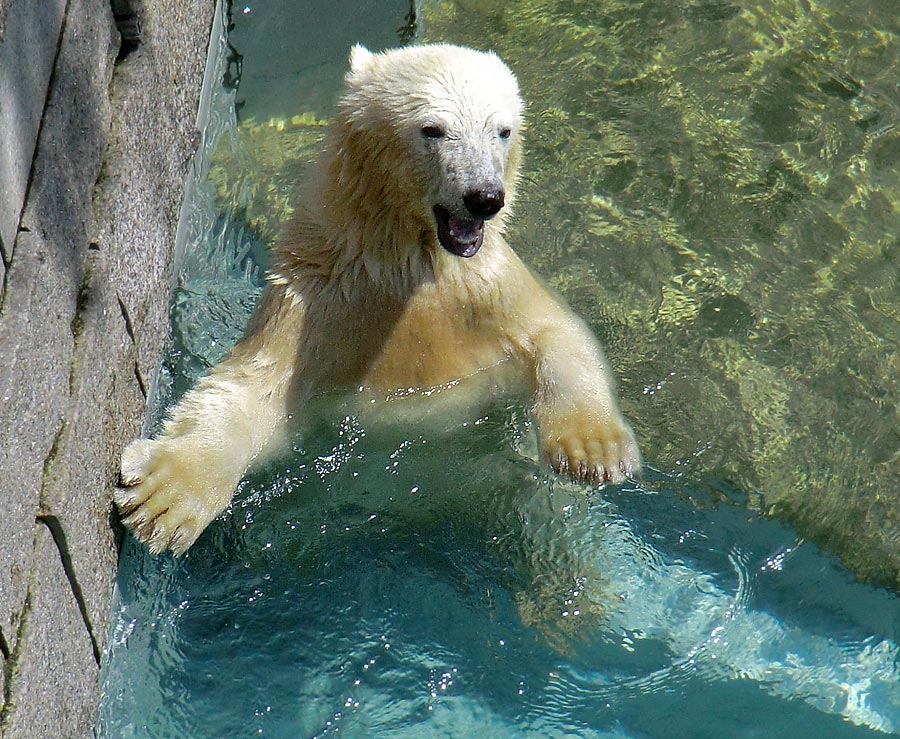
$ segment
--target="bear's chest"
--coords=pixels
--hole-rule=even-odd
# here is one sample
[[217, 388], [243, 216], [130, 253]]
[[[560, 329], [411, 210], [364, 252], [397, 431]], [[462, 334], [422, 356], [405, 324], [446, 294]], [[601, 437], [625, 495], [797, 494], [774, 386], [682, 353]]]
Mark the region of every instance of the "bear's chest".
[[369, 299], [352, 311], [353, 318], [346, 323], [340, 339], [346, 361], [343, 365], [348, 374], [343, 378], [353, 384], [386, 391], [402, 388], [429, 388], [447, 384], [497, 364], [510, 355], [504, 339], [505, 332], [489, 302], [474, 300], [464, 294], [441, 292], [435, 289], [421, 291], [405, 302]]
[[478, 323], [467, 324], [455, 321], [453, 316], [431, 314], [419, 316], [399, 322], [369, 364], [363, 382], [365, 386], [385, 390], [400, 388], [426, 388], [444, 385], [495, 365], [509, 355], [496, 335], [484, 330]]

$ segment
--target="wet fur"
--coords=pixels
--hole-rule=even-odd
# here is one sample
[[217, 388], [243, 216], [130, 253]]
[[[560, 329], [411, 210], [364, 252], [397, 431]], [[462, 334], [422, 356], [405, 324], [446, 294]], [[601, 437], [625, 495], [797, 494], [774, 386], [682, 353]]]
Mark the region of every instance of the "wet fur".
[[[227, 505], [246, 468], [284, 435], [291, 419], [299, 420], [314, 397], [334, 390], [428, 388], [448, 384], [499, 364], [513, 364], [531, 391], [544, 456], [558, 470], [582, 479], [617, 480], [640, 469], [634, 436], [616, 407], [611, 376], [598, 343], [583, 323], [533, 277], [501, 235], [509, 207], [485, 224], [484, 243], [477, 255], [465, 259], [445, 251], [437, 242], [431, 208], [435, 199], [451, 202], [465, 188], [469, 138], [473, 170], [499, 166], [509, 201], [513, 200], [521, 153], [521, 103], [514, 77], [495, 56], [440, 44], [373, 55], [358, 47], [353, 54], [345, 92], [314, 178], [275, 252], [269, 282], [241, 342], [172, 409], [158, 439], [133, 441], [124, 451], [117, 502], [129, 527], [156, 552], [169, 548], [182, 553]], [[448, 115], [462, 133], [437, 154], [418, 150], [415, 137], [423, 115]], [[517, 127], [507, 146], [488, 139], [491, 126], [504, 115]], [[431, 111], [429, 105], [449, 106], [452, 110]]]

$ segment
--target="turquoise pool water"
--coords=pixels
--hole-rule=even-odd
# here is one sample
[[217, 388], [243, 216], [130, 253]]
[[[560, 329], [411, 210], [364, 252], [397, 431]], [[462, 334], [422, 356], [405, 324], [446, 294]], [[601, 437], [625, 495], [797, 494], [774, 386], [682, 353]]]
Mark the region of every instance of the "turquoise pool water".
[[[708, 347], [765, 344], [761, 353], [788, 375], [786, 356], [803, 348], [764, 338], [776, 315], [759, 310], [752, 288], [727, 274], [730, 224], [697, 226], [679, 258], [715, 244], [701, 260], [711, 271], [695, 275], [707, 293], [661, 289], [654, 340], [673, 349], [667, 360], [644, 345], [631, 318], [639, 301], [622, 287], [623, 308], [596, 308], [610, 297], [591, 281], [610, 267], [624, 283], [628, 270], [599, 245], [621, 241], [630, 221], [648, 222], [648, 251], [632, 256], [630, 285], [644, 285], [641, 266], [666, 237], [650, 195], [633, 189], [632, 158], [604, 162], [594, 196], [620, 215], [593, 212], [584, 233], [548, 243], [520, 231], [525, 257], [572, 300], [604, 338], [620, 371], [625, 405], [641, 433], [649, 468], [640, 483], [594, 491], [558, 479], [537, 462], [534, 433], [522, 399], [499, 400], [476, 415], [434, 420], [403, 429], [370, 428], [342, 411], [288, 455], [246, 478], [232, 506], [183, 558], [152, 557], [131, 539], [125, 540], [104, 679], [98, 737], [549, 737], [861, 737], [900, 732], [900, 601], [892, 591], [860, 583], [837, 556], [782, 520], [767, 517], [766, 488], [750, 484], [740, 465], [763, 464], [716, 392], [685, 382], [718, 355]], [[408, 3], [306, 4], [284, 2], [234, 5], [231, 45], [216, 48], [229, 85], [213, 85], [205, 145], [182, 224], [180, 280], [173, 304], [173, 330], [149, 423], [239, 336], [257, 294], [268, 239], [291, 189], [279, 159], [303, 166], [318, 134], [314, 121], [326, 118], [351, 42], [393, 46], [409, 35]], [[502, 40], [517, 33], [501, 3], [421, 3], [417, 33], [425, 39], [448, 28], [473, 44], [478, 28]], [[567, 132], [583, 146], [570, 105], [533, 107], [530, 168], [547, 168], [558, 152], [540, 128]], [[664, 32], [672, 4], [609, 3], [607, 32], [612, 36], [638, 23], [637, 37], [652, 40]], [[576, 203], [538, 198], [538, 173], [526, 180], [526, 196], [550, 233], [572, 227]], [[678, 5], [700, 34], [704, 23], [729, 23], [759, 8], [725, 3]], [[679, 412], [689, 425], [693, 406], [708, 414], [709, 427], [673, 452], [657, 436]], [[573, 23], [584, 45], [600, 24], [580, 3], [557, 3], [552, 24]], [[681, 330], [700, 335], [704, 343], [689, 356], [674, 346]], [[548, 80], [527, 75], [542, 64], [533, 52], [521, 73], [525, 92]], [[766, 116], [770, 146], [794, 123]], [[747, 406], [747, 414], [768, 434], [772, 409]], [[765, 376], [749, 360], [737, 368], [751, 382]], [[701, 463], [716, 456], [738, 460], [727, 469]], [[754, 248], [777, 239], [759, 224]], [[804, 265], [823, 247], [801, 242]], [[876, 100], [882, 126], [890, 122], [890, 106]], [[888, 365], [895, 335], [882, 331]], [[747, 207], [759, 210], [768, 195], [761, 189]], [[722, 414], [729, 422], [719, 445], [715, 433]], [[693, 208], [675, 192], [672, 210]], [[856, 11], [874, 14], [880, 5], [858, 3]], [[546, 66], [561, 48], [548, 41]], [[604, 115], [622, 121], [625, 111], [604, 109]], [[644, 214], [627, 210], [645, 196]], [[607, 131], [594, 147], [611, 149]], [[881, 415], [892, 412], [887, 387]], [[653, 374], [641, 376], [641, 362], [653, 364]], [[577, 264], [582, 280], [562, 262]]]

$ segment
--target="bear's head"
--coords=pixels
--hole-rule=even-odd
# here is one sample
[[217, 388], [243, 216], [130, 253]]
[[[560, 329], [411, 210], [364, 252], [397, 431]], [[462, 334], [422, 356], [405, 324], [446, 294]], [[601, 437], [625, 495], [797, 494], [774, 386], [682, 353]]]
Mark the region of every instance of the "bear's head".
[[434, 244], [459, 257], [473, 257], [483, 245], [486, 229], [500, 229], [514, 192], [520, 158], [523, 105], [514, 75], [496, 55], [451, 45], [438, 44], [408, 47], [375, 54], [358, 45], [352, 49], [344, 94], [340, 98], [332, 136], [329, 202], [340, 196], [355, 218], [361, 246], [391, 248], [389, 242], [401, 237], [406, 243]]

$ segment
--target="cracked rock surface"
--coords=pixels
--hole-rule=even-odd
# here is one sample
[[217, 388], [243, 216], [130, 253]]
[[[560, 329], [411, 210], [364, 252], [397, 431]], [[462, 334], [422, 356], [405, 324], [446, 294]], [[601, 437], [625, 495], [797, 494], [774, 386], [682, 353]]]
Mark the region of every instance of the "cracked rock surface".
[[[98, 694], [99, 665], [106, 634], [117, 550], [111, 498], [121, 446], [140, 433], [146, 394], [166, 334], [173, 250], [214, 4], [213, 0], [47, 0], [6, 0], [0, 7], [0, 70], [0, 119], [0, 289], [0, 737], [92, 737]], [[24, 39], [45, 38], [45, 44], [26, 43]], [[125, 45], [119, 29], [128, 29]]]

